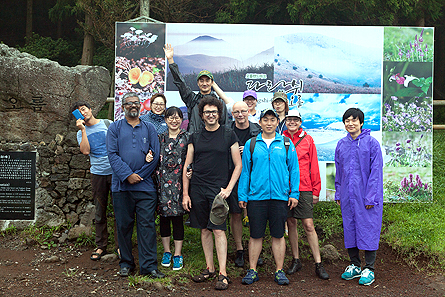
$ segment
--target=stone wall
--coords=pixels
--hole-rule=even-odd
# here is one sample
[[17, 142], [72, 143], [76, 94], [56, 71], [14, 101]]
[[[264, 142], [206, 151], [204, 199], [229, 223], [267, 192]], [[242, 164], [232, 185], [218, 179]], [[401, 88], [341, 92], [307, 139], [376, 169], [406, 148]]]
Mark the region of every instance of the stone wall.
[[91, 192], [89, 165], [89, 158], [80, 153], [76, 137], [75, 120], [70, 111], [72, 105], [77, 101], [82, 100], [90, 103], [96, 115], [105, 103], [110, 88], [111, 80], [108, 70], [102, 67], [86, 66], [66, 67], [45, 59], [39, 59], [0, 43], [0, 119], [0, 151], [28, 151], [37, 153], [36, 170], [36, 208], [34, 221], [0, 221], [0, 230], [7, 228], [11, 223], [20, 230], [30, 224], [56, 226], [68, 221], [72, 224], [90, 226], [94, 215], [94, 207]]

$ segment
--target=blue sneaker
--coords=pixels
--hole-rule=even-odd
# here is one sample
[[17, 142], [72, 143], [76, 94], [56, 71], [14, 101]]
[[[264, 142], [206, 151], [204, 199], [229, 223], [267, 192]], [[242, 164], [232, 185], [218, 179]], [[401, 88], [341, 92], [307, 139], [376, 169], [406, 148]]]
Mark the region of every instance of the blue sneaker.
[[173, 256], [173, 270], [179, 270], [183, 268], [183, 257], [181, 256]]
[[172, 254], [169, 252], [165, 252], [163, 255], [161, 265], [165, 267], [169, 267], [171, 264]]
[[275, 276], [274, 281], [278, 283], [280, 285], [288, 285], [289, 283], [289, 281], [285, 274], [283, 270], [279, 270], [275, 272]]
[[259, 280], [258, 273], [258, 272], [253, 269], [249, 269], [247, 272], [246, 276], [242, 279], [242, 284], [250, 285], [251, 284]]
[[361, 276], [359, 280], [359, 284], [362, 285], [368, 285], [372, 284], [375, 280], [374, 272], [367, 268], [365, 268], [361, 274]]
[[361, 268], [356, 266], [353, 263], [346, 268], [344, 273], [341, 276], [342, 279], [347, 280], [351, 280], [353, 279], [361, 276]]

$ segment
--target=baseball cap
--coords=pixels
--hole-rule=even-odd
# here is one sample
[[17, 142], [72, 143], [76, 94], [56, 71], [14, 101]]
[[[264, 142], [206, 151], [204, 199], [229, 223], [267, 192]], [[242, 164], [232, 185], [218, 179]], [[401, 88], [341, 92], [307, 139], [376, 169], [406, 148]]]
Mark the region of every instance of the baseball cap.
[[279, 117], [275, 110], [271, 108], [267, 108], [267, 109], [262, 110], [260, 114], [260, 119], [262, 119], [266, 114], [270, 114], [277, 117], [279, 120]]
[[285, 92], [281, 91], [276, 91], [278, 92], [275, 92], [273, 96], [272, 102], [272, 104], [275, 100], [280, 99], [286, 102], [288, 100], [287, 95]]
[[245, 92], [244, 90], [243, 96], [243, 100], [247, 97], [251, 96], [252, 97], [256, 99], [257, 101], [257, 95], [255, 91], [253, 90], [246, 90]]
[[296, 109], [292, 109], [291, 111], [290, 109], [286, 116], [286, 118], [289, 117], [297, 117], [301, 119], [302, 118], [298, 110]]
[[206, 70], [202, 70], [201, 73], [200, 71], [197, 77], [197, 79], [198, 81], [200, 77], [205, 76], [209, 77], [212, 81], [214, 79], [212, 73], [210, 71]]
[[226, 200], [219, 194], [217, 194], [213, 202], [210, 214], [210, 221], [215, 225], [220, 225], [224, 223], [227, 217], [229, 211], [229, 207]]

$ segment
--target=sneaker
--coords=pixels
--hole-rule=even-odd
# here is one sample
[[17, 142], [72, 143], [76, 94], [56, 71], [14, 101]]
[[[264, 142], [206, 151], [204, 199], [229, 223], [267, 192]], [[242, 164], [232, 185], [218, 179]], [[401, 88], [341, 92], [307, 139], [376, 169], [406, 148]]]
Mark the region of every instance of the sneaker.
[[374, 272], [367, 268], [365, 268], [361, 274], [361, 276], [359, 280], [359, 284], [362, 285], [368, 285], [372, 284], [375, 280]]
[[247, 272], [246, 276], [242, 279], [242, 284], [250, 285], [251, 284], [259, 280], [258, 273], [258, 272], [252, 269], [249, 269]]
[[173, 270], [179, 270], [183, 268], [183, 257], [181, 256], [173, 256]]
[[317, 276], [321, 279], [325, 280], [329, 279], [329, 275], [328, 274], [324, 268], [321, 262], [319, 263], [315, 263], [315, 272]]
[[243, 267], [244, 265], [244, 251], [242, 250], [237, 250], [236, 253], [236, 257], [234, 262], [236, 267]]
[[289, 267], [287, 271], [287, 274], [291, 275], [298, 271], [302, 269], [302, 265], [301, 261], [297, 258], [293, 258], [292, 262]]
[[289, 281], [285, 274], [283, 270], [279, 270], [275, 272], [275, 276], [274, 281], [278, 283], [280, 285], [288, 285], [289, 283]]
[[346, 268], [344, 273], [341, 276], [342, 279], [347, 280], [351, 280], [353, 279], [361, 276], [361, 268], [356, 266], [353, 263]]
[[169, 267], [171, 264], [172, 254], [169, 252], [165, 252], [163, 255], [161, 265], [165, 267]]

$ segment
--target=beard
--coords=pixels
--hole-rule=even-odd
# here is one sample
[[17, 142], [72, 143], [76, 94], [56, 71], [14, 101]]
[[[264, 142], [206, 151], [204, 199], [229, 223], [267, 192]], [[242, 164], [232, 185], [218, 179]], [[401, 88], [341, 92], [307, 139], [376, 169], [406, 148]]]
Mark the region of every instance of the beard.
[[131, 108], [133, 109], [127, 110], [129, 109], [125, 109], [124, 114], [125, 112], [125, 117], [133, 118], [137, 118], [139, 115], [139, 110], [137, 109]]

